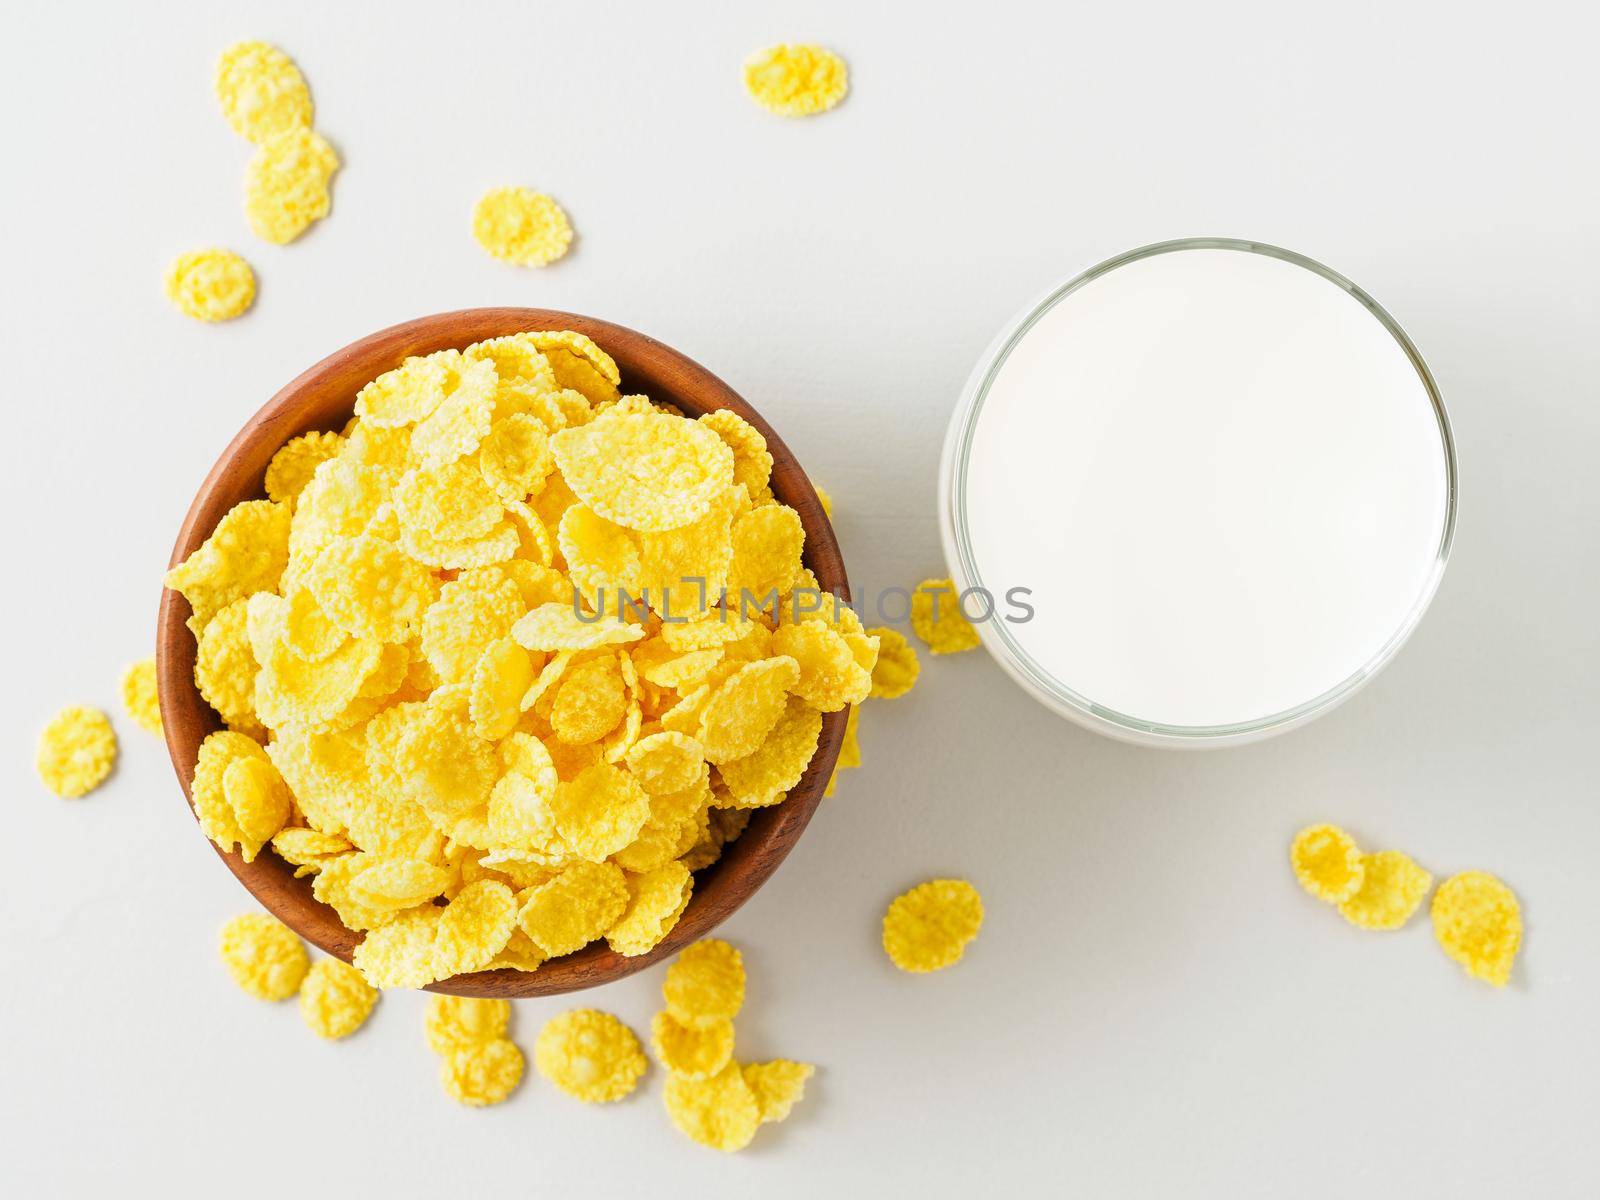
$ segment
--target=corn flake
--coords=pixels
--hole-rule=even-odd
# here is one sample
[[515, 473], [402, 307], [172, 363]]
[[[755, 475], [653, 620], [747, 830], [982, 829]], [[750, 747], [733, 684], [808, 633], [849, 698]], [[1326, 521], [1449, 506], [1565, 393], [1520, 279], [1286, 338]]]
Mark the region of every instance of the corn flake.
[[654, 870], [640, 874], [626, 873], [629, 896], [628, 907], [606, 935], [608, 943], [614, 951], [629, 958], [646, 953], [670, 933], [687, 904], [692, 890], [693, 878], [681, 862], [671, 861]]
[[1361, 890], [1364, 876], [1364, 862], [1360, 849], [1349, 835], [1337, 827], [1325, 824], [1305, 828], [1296, 835], [1291, 847], [1291, 866], [1303, 889], [1313, 896], [1330, 903], [1340, 904], [1352, 898]]
[[216, 66], [213, 85], [225, 117], [237, 134], [259, 145], [274, 135], [299, 129], [309, 129], [314, 111], [307, 83], [292, 59], [278, 48], [261, 41], [235, 43], [224, 50]]
[[580, 427], [564, 429], [549, 440], [557, 465], [571, 490], [596, 513], [614, 523], [636, 531], [657, 532], [680, 528], [701, 518], [732, 482], [733, 454], [713, 430], [683, 418], [659, 412], [608, 414]]
[[787, 506], [772, 504], [751, 510], [734, 521], [732, 532], [733, 544], [728, 589], [741, 607], [747, 602], [758, 608], [770, 608], [774, 600], [794, 588], [801, 571], [805, 533], [798, 514]]
[[646, 1058], [633, 1031], [612, 1015], [589, 1008], [566, 1011], [545, 1023], [536, 1040], [534, 1058], [539, 1073], [566, 1094], [586, 1103], [614, 1102], [632, 1093], [647, 1066]]
[[[370, 929], [353, 953], [353, 963], [370, 985], [377, 988], [422, 988], [442, 977], [436, 970], [434, 952], [435, 936], [445, 910], [434, 906], [422, 906], [402, 912], [380, 927]], [[326, 869], [318, 879], [319, 884], [327, 873]]]
[[514, 1043], [504, 1037], [464, 1047], [444, 1057], [441, 1062], [441, 1083], [447, 1095], [458, 1103], [473, 1107], [487, 1106], [503, 1102], [520, 1083], [525, 1069], [524, 1057]]
[[981, 638], [961, 610], [959, 596], [951, 579], [929, 579], [919, 584], [911, 597], [911, 623], [916, 634], [935, 655], [963, 652], [978, 647]]
[[263, 846], [284, 827], [292, 811], [293, 801], [291, 793], [269, 757], [248, 755], [233, 759], [225, 768], [222, 780], [223, 794], [239, 833], [241, 856], [245, 862], [252, 862]]
[[223, 963], [236, 984], [249, 995], [261, 1000], [278, 1001], [294, 995], [307, 973], [309, 962], [304, 946], [292, 932], [273, 917], [262, 913], [251, 913], [234, 917], [225, 924], [221, 932], [219, 950]]
[[95, 789], [109, 776], [117, 755], [117, 741], [108, 718], [101, 710], [85, 706], [69, 706], [59, 710], [41, 732], [37, 745], [35, 763], [37, 774], [49, 789], [61, 798], [78, 798]]
[[892, 699], [905, 695], [912, 689], [919, 675], [920, 665], [914, 649], [906, 638], [896, 630], [884, 626], [867, 630], [868, 634], [878, 639], [878, 654], [871, 673], [872, 682], [870, 694], [873, 698]]
[[248, 637], [248, 601], [240, 599], [225, 607], [206, 624], [198, 639], [194, 676], [200, 695], [230, 727], [254, 733], [259, 727], [254, 709], [258, 667]]
[[736, 413], [726, 408], [708, 413], [699, 418], [700, 423], [714, 429], [734, 454], [734, 483], [743, 485], [750, 497], [757, 498], [769, 494], [769, 484], [773, 460], [762, 434]]
[[160, 709], [155, 658], [151, 656], [128, 665], [121, 676], [120, 689], [124, 709], [130, 718], [143, 729], [157, 736], [164, 734]]
[[568, 954], [603, 936], [622, 914], [628, 902], [629, 894], [622, 869], [608, 862], [584, 862], [573, 863], [547, 882], [535, 887], [525, 899], [519, 917], [520, 927], [541, 950], [552, 957]]
[[483, 880], [469, 885], [454, 897], [439, 918], [434, 948], [434, 969], [441, 978], [482, 969], [505, 947], [515, 926], [517, 911], [516, 901], [509, 887], [491, 880]]
[[488, 253], [499, 260], [522, 266], [545, 266], [566, 254], [574, 237], [570, 221], [561, 206], [549, 196], [524, 187], [498, 187], [482, 196], [475, 207], [472, 224], [473, 236]]
[[601, 861], [633, 842], [649, 815], [649, 798], [629, 773], [603, 762], [584, 769], [575, 779], [558, 784], [551, 806], [562, 840], [579, 856], [593, 862]]
[[641, 627], [597, 615], [586, 616], [572, 603], [553, 602], [540, 605], [523, 616], [511, 630], [512, 636], [525, 648], [549, 652], [589, 650], [606, 645], [633, 642], [645, 635]]
[[479, 465], [484, 479], [502, 500], [522, 500], [541, 487], [554, 464], [545, 427], [537, 418], [523, 413], [515, 413], [495, 422], [479, 447]]
[[[806, 620], [800, 623], [783, 625], [772, 636], [771, 651], [774, 655], [791, 657], [799, 666], [799, 677], [790, 690], [821, 712], [833, 712], [862, 702], [870, 695], [872, 684], [871, 670], [858, 663], [853, 647], [844, 637], [821, 621]], [[867, 655], [875, 662], [877, 646], [871, 643]]]
[[782, 801], [789, 790], [800, 781], [816, 751], [820, 738], [822, 715], [798, 697], [791, 697], [785, 709], [762, 744], [749, 755], [719, 764], [718, 771], [734, 806], [745, 808], [765, 807]]
[[1485, 871], [1466, 871], [1453, 876], [1438, 887], [1431, 909], [1435, 936], [1443, 950], [1472, 976], [1502, 988], [1507, 984], [1521, 943], [1523, 928], [1520, 906], [1515, 894], [1497, 877]]
[[266, 470], [264, 486], [270, 500], [291, 504], [306, 487], [321, 464], [337, 456], [344, 446], [344, 439], [337, 433], [312, 431], [289, 440], [275, 453]]
[[748, 1086], [756, 1097], [762, 1124], [782, 1121], [788, 1117], [793, 1107], [803, 1096], [805, 1085], [816, 1069], [810, 1064], [780, 1059], [759, 1063], [749, 1063], [741, 1066], [741, 1071]]
[[978, 934], [983, 918], [983, 904], [977, 889], [965, 880], [937, 879], [918, 885], [895, 899], [890, 905], [883, 920], [883, 946], [892, 962], [903, 971], [921, 973], [942, 969], [959, 961], [968, 945]]
[[321, 959], [311, 967], [300, 988], [298, 1003], [303, 1020], [318, 1037], [331, 1040], [341, 1039], [355, 1032], [367, 1020], [380, 994], [366, 982], [354, 967], [334, 959]]
[[651, 1032], [652, 1046], [657, 1058], [672, 1075], [686, 1079], [705, 1080], [717, 1075], [732, 1059], [735, 1039], [733, 1021], [723, 1019], [710, 1021], [694, 1026], [685, 1025], [667, 1011], [660, 1011], [652, 1020]]
[[667, 971], [663, 986], [663, 995], [668, 1012], [683, 1025], [694, 1028], [732, 1020], [739, 1012], [744, 1002], [746, 982], [742, 956], [736, 948], [721, 939], [705, 939], [685, 948]]
[[433, 1052], [442, 1056], [506, 1037], [511, 1015], [511, 1005], [507, 1000], [439, 995], [429, 995], [425, 1019], [425, 1038], [428, 1046]]
[[256, 280], [250, 265], [238, 254], [217, 247], [180, 254], [168, 266], [164, 280], [166, 297], [183, 315], [205, 322], [217, 322], [236, 318], [249, 309], [256, 295]]
[[1372, 930], [1391, 930], [1401, 928], [1419, 907], [1432, 885], [1432, 876], [1401, 851], [1388, 850], [1362, 855], [1362, 881], [1359, 891], [1338, 906], [1340, 913], [1355, 926]]
[[725, 1152], [736, 1152], [749, 1144], [761, 1122], [760, 1105], [737, 1063], [730, 1061], [713, 1077], [702, 1080], [673, 1075], [668, 1078], [664, 1099], [669, 1118], [678, 1130], [697, 1143]]
[[489, 741], [499, 741], [514, 730], [521, 715], [520, 701], [535, 679], [534, 660], [509, 637], [502, 637], [489, 645], [482, 654], [470, 677], [469, 713], [474, 731], [479, 737]]
[[754, 53], [744, 62], [743, 75], [746, 90], [761, 107], [774, 114], [787, 117], [814, 115], [831, 109], [843, 99], [849, 89], [848, 68], [837, 54], [819, 45], [782, 43], [770, 46]]
[[698, 716], [697, 737], [709, 762], [720, 764], [752, 754], [759, 749], [786, 710], [789, 689], [795, 686], [799, 678], [799, 667], [793, 658], [778, 656], [741, 666], [708, 695]]
[[341, 161], [328, 142], [309, 128], [291, 128], [263, 138], [247, 166], [245, 212], [253, 233], [273, 244], [287, 244], [301, 235], [313, 222], [327, 215], [331, 206], [329, 183]]

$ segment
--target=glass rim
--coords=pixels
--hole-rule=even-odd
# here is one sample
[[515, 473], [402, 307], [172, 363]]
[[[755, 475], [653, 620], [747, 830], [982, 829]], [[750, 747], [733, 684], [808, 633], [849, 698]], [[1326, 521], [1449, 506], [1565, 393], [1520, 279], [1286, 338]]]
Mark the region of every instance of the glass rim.
[[984, 586], [973, 555], [966, 505], [966, 486], [973, 438], [989, 391], [1003, 364], [1032, 327], [1064, 298], [1119, 267], [1161, 254], [1193, 249], [1217, 249], [1259, 254], [1306, 269], [1343, 289], [1376, 317], [1406, 354], [1426, 391], [1435, 420], [1445, 467], [1445, 512], [1431, 570], [1402, 620], [1368, 661], [1334, 686], [1292, 708], [1245, 721], [1219, 725], [1180, 725], [1148, 720], [1114, 709], [1078, 692], [1043, 667], [999, 621], [982, 621], [977, 627], [986, 646], [1015, 678], [1050, 706], [1103, 731], [1135, 741], [1214, 743], [1254, 740], [1299, 725], [1338, 705], [1378, 673], [1411, 635], [1433, 599], [1449, 559], [1456, 527], [1458, 498], [1457, 456], [1449, 418], [1439, 389], [1421, 353], [1394, 317], [1350, 279], [1305, 255], [1263, 242], [1219, 237], [1193, 237], [1153, 243], [1119, 254], [1051, 287], [1044, 296], [1006, 324], [980, 358], [962, 392], [946, 438], [940, 482], [946, 554], [959, 590]]

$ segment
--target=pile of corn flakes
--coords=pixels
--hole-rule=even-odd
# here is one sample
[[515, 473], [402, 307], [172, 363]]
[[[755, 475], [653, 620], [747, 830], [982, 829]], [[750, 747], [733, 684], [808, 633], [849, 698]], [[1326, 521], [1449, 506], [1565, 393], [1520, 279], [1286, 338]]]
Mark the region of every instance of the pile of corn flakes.
[[784, 1060], [740, 1064], [734, 1057], [735, 1034], [733, 1020], [744, 1003], [746, 981], [741, 953], [723, 940], [707, 939], [686, 948], [668, 969], [663, 985], [665, 1008], [652, 1019], [652, 1048], [669, 1075], [663, 1099], [670, 1119], [676, 1128], [697, 1143], [730, 1153], [748, 1146], [760, 1125], [786, 1119], [815, 1070], [811, 1064]]
[[[1363, 852], [1348, 832], [1329, 823], [1302, 828], [1290, 846], [1291, 867], [1302, 888], [1316, 898], [1335, 905], [1346, 920], [1362, 929], [1385, 931], [1401, 929], [1422, 904], [1432, 886], [1434, 877], [1401, 851]], [[1523, 934], [1520, 907], [1514, 894], [1504, 883], [1485, 871], [1467, 871], [1447, 879], [1436, 891], [1431, 913], [1436, 938], [1446, 953], [1472, 976], [1502, 988], [1508, 982]]]
[[[165, 581], [191, 603], [198, 690], [229, 726], [203, 742], [192, 781], [193, 806], [208, 837], [249, 861], [269, 847], [299, 870], [348, 928], [366, 933], [353, 961], [376, 987], [419, 987], [461, 973], [506, 967], [526, 971], [602, 938], [622, 955], [644, 955], [672, 930], [693, 892], [693, 872], [713, 863], [753, 810], [781, 803], [809, 767], [825, 715], [863, 702], [873, 690], [879, 643], [849, 608], [822, 594], [804, 564], [801, 519], [769, 490], [771, 459], [761, 433], [729, 411], [694, 420], [620, 390], [616, 363], [588, 337], [572, 332], [528, 332], [409, 360], [363, 387], [344, 430], [305, 434], [281, 448], [267, 474], [268, 498], [240, 503]], [[904, 657], [887, 685], [904, 686]]]

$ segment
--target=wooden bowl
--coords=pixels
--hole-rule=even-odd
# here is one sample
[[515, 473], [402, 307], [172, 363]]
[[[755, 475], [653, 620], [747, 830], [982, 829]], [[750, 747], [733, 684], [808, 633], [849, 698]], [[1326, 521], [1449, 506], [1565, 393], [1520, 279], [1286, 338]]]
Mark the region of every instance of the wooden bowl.
[[[805, 559], [824, 590], [850, 598], [842, 556], [820, 501], [793, 454], [754, 409], [722, 381], [685, 356], [641, 333], [597, 319], [558, 311], [524, 308], [485, 308], [438, 314], [391, 327], [339, 350], [288, 383], [244, 426], [206, 476], [178, 534], [170, 562], [177, 565], [205, 540], [225, 512], [241, 501], [262, 497], [265, 466], [283, 442], [306, 431], [340, 429], [350, 417], [359, 387], [409, 357], [529, 329], [571, 329], [587, 334], [614, 357], [623, 376], [623, 390], [674, 403], [689, 416], [730, 408], [762, 432], [774, 459], [771, 486], [778, 499], [798, 511], [806, 533]], [[517, 997], [557, 994], [606, 983], [646, 968], [713, 930], [755, 892], [795, 845], [819, 802], [843, 741], [846, 712], [824, 716], [819, 748], [801, 781], [782, 804], [755, 812], [746, 831], [714, 865], [696, 874], [692, 899], [672, 932], [646, 956], [622, 957], [600, 942], [527, 973], [506, 969], [458, 976], [432, 985], [432, 991], [468, 996]], [[222, 724], [194, 685], [195, 640], [185, 625], [190, 606], [180, 594], [164, 589], [158, 616], [157, 664], [161, 709], [169, 751], [186, 799], [201, 740]], [[292, 867], [268, 850], [247, 865], [237, 853], [217, 853], [253, 896], [297, 934], [347, 963], [362, 935], [348, 930], [331, 909], [314, 900], [309, 879], [294, 879]]]

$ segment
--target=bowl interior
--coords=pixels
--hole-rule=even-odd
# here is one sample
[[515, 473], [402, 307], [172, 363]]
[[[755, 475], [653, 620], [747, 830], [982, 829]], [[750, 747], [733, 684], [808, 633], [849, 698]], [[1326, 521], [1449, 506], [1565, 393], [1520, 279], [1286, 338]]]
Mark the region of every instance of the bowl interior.
[[[261, 409], [227, 447], [201, 486], [178, 535], [171, 561], [178, 564], [205, 540], [225, 511], [241, 501], [262, 497], [265, 467], [283, 442], [306, 431], [341, 428], [351, 415], [358, 388], [407, 357], [530, 329], [572, 329], [590, 336], [615, 358], [622, 375], [622, 391], [673, 403], [690, 416], [728, 407], [762, 431], [774, 460], [771, 485], [777, 498], [797, 511], [806, 533], [805, 560], [823, 589], [849, 599], [848, 583], [839, 549], [815, 491], [789, 450], [755, 410], [718, 378], [685, 356], [642, 334], [598, 319], [544, 309], [492, 308], [437, 314], [380, 331], [331, 355], [289, 383]], [[742, 904], [773, 872], [800, 836], [822, 796], [842, 743], [846, 712], [825, 714], [819, 748], [803, 778], [782, 804], [755, 812], [743, 836], [727, 847], [718, 862], [696, 874], [692, 899], [672, 932], [649, 954], [630, 958], [618, 955], [601, 942], [527, 972], [504, 970], [460, 975], [433, 985], [430, 990], [460, 995], [510, 997], [556, 994], [605, 983], [643, 969], [706, 934]], [[166, 741], [186, 799], [201, 740], [222, 723], [194, 686], [195, 641], [184, 623], [191, 611], [182, 595], [163, 589], [158, 620], [157, 647], [159, 689]], [[296, 933], [330, 954], [348, 962], [362, 935], [348, 930], [331, 910], [313, 899], [310, 879], [294, 879], [292, 867], [268, 850], [247, 865], [237, 853], [217, 853], [256, 898]]]

